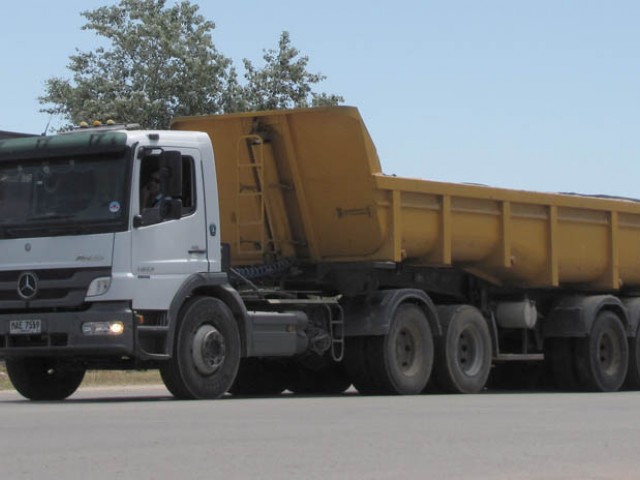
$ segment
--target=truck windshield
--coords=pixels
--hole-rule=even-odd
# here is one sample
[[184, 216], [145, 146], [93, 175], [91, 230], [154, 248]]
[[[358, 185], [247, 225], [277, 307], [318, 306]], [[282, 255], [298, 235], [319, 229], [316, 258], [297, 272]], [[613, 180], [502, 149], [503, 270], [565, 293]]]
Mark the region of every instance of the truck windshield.
[[0, 238], [22, 236], [48, 236], [81, 233], [100, 233], [119, 230], [127, 224], [127, 160], [121, 155], [94, 155], [90, 156], [69, 156], [61, 158], [27, 160], [0, 162]]

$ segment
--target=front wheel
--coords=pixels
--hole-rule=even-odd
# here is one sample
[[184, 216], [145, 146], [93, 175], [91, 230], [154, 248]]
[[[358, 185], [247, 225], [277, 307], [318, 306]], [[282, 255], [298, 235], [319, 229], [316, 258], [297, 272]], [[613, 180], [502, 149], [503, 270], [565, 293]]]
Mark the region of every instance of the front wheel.
[[13, 385], [20, 394], [29, 400], [63, 400], [75, 392], [80, 385], [85, 375], [85, 368], [74, 365], [67, 364], [55, 359], [40, 357], [33, 358], [17, 358], [5, 360], [7, 373]]
[[229, 308], [219, 299], [207, 297], [193, 297], [183, 307], [179, 318], [178, 333], [173, 352], [173, 358], [161, 365], [160, 372], [165, 385], [175, 397], [185, 399], [214, 399], [224, 395], [231, 387], [237, 374], [240, 362], [241, 345], [238, 326]]

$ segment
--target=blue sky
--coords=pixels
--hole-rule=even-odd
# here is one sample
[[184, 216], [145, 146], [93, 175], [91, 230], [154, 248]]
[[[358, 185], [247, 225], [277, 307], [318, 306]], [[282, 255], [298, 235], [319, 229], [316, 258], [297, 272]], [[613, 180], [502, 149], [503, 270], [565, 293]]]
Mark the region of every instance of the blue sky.
[[[282, 30], [290, 31], [293, 44], [311, 58], [310, 68], [329, 77], [318, 89], [344, 96], [347, 104], [358, 106], [375, 141], [385, 173], [444, 181], [481, 183], [495, 186], [530, 190], [612, 194], [640, 198], [640, 27], [640, 1], [459, 1], [441, 2], [398, 0], [391, 2], [328, 0], [322, 2], [237, 0], [225, 1], [199, 1], [202, 15], [215, 22], [214, 40], [219, 50], [240, 65], [243, 56], [258, 61], [264, 48], [274, 48]], [[54, 2], [5, 2], [0, 20], [0, 51], [3, 69], [0, 78], [0, 130], [42, 132], [49, 118], [40, 112], [37, 97], [43, 93], [45, 79], [54, 76], [68, 76], [67, 61], [76, 48], [89, 51], [97, 43], [91, 32], [82, 31], [81, 11], [116, 3], [109, 0], [61, 0]]]

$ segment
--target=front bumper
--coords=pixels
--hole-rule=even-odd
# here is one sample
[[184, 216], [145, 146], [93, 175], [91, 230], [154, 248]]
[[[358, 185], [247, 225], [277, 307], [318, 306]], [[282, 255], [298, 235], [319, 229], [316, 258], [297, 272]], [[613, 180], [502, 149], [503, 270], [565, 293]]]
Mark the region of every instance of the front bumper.
[[[0, 359], [9, 357], [87, 355], [92, 356], [126, 356], [134, 353], [134, 316], [128, 302], [95, 302], [89, 309], [81, 311], [53, 312], [0, 313]], [[103, 321], [120, 321], [125, 326], [121, 335], [83, 335], [82, 324], [86, 322], [100, 322]], [[15, 335], [10, 334], [10, 321], [15, 320], [41, 320], [41, 334]]]

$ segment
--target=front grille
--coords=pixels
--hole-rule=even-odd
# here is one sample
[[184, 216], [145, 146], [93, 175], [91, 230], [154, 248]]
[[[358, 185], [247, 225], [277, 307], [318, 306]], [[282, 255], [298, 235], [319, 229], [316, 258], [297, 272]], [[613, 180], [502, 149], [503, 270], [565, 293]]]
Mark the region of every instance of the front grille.
[[29, 270], [38, 277], [38, 290], [35, 296], [26, 301], [18, 294], [18, 280], [25, 271], [8, 271], [0, 272], [0, 310], [12, 310], [62, 308], [76, 308], [82, 305], [88, 287], [95, 278], [111, 275], [111, 268], [86, 268], [82, 269], [55, 269]]
[[[24, 270], [27, 271], [31, 271], [36, 272], [40, 280], [64, 280], [72, 278], [77, 272], [84, 271], [95, 270], [97, 269], [43, 269], [39, 270]], [[25, 271], [21, 270], [15, 271], [0, 271], [0, 282], [12, 282], [16, 283], [19, 277]]]
[[[42, 300], [61, 299], [66, 297], [69, 293], [71, 289], [61, 289], [63, 288], [56, 289], [50, 288], [52, 289], [42, 290], [42, 288], [34, 298], [34, 300]], [[9, 301], [22, 300], [17, 293], [17, 289], [14, 289], [14, 291], [8, 291], [6, 290], [0, 291], [0, 302], [5, 301]]]

